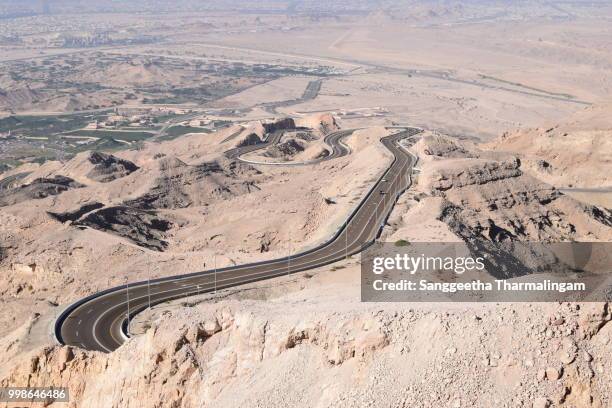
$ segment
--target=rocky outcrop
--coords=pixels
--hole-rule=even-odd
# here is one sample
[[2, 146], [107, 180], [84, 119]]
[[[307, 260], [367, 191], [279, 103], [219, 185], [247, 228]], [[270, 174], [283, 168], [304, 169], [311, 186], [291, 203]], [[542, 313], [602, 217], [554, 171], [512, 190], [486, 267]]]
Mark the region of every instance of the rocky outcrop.
[[[548, 270], [558, 262], [550, 251], [543, 247], [530, 246], [530, 251], [525, 251], [515, 242], [528, 242], [609, 241], [612, 237], [612, 212], [608, 209], [583, 204], [564, 194], [555, 188], [523, 172], [521, 160], [514, 155], [486, 152], [471, 144], [440, 135], [423, 137], [414, 147], [419, 153], [421, 169], [417, 179], [417, 188], [423, 196], [419, 200], [424, 207], [438, 208], [437, 221], [443, 222], [454, 235], [462, 239], [474, 253], [486, 254], [488, 258], [487, 271], [498, 278], [505, 278], [530, 274], [536, 271]], [[557, 265], [555, 270], [562, 270]]]
[[94, 165], [90, 172], [86, 175], [89, 179], [105, 183], [129, 175], [140, 168], [130, 161], [120, 159], [111, 155], [99, 152], [91, 152], [88, 159], [90, 163]]
[[[466, 144], [441, 136], [424, 138], [414, 147], [424, 155], [421, 173], [418, 178], [418, 188], [429, 196], [441, 197], [446, 203], [438, 218], [449, 225], [454, 232], [464, 239], [479, 238], [495, 242], [510, 240], [544, 242], [573, 241], [588, 238], [605, 240], [612, 237], [611, 221], [612, 213], [608, 210], [583, 204], [562, 193], [554, 187], [523, 173], [521, 160], [512, 155], [490, 155]], [[436, 152], [436, 157], [429, 158], [423, 152]], [[447, 151], [452, 157], [441, 156]], [[459, 151], [463, 157], [456, 157]]]
[[286, 118], [270, 123], [263, 123], [263, 128], [264, 126], [265, 133], [271, 133], [283, 130], [296, 130], [296, 125], [294, 119], [290, 118]]
[[418, 143], [423, 145], [423, 155], [447, 158], [467, 158], [471, 157], [474, 158], [478, 156], [476, 154], [458, 141], [449, 138], [438, 134], [430, 134], [423, 137]]
[[515, 158], [502, 161], [495, 161], [468, 159], [455, 161], [447, 165], [435, 167], [431, 165], [431, 173], [428, 175], [429, 187], [434, 195], [452, 188], [459, 188], [476, 185], [482, 185], [497, 181], [505, 180], [523, 175], [520, 169], [520, 161]]
[[172, 222], [163, 218], [152, 211], [144, 211], [129, 207], [121, 206], [117, 206], [102, 209], [91, 213], [73, 225], [84, 226], [115, 234], [128, 239], [141, 246], [160, 251], [164, 250], [168, 244], [164, 239], [165, 235], [173, 226]]
[[81, 188], [85, 186], [68, 177], [57, 175], [51, 178], [38, 178], [28, 184], [10, 189], [0, 196], [0, 207], [5, 206], [14, 205], [28, 200], [37, 199], [41, 199], [60, 194], [70, 189]]
[[61, 213], [47, 212], [50, 216], [62, 223], [71, 221], [73, 222], [78, 220], [84, 215], [95, 210], [105, 207], [103, 203], [93, 202], [84, 205], [75, 210]]
[[278, 158], [283, 158], [287, 159], [305, 150], [304, 142], [292, 138], [288, 140], [273, 146], [267, 149], [263, 155], [267, 157]]
[[[249, 376], [254, 370], [304, 351], [313, 351], [322, 357], [320, 364], [328, 370], [353, 361], [363, 364], [371, 362], [375, 354], [388, 346], [389, 340], [382, 319], [368, 315], [357, 315], [347, 320], [314, 315], [300, 322], [273, 319], [238, 307], [235, 302], [208, 312], [196, 318], [192, 315], [166, 316], [146, 333], [110, 355], [83, 351], [69, 347], [46, 347], [31, 354], [25, 363], [0, 382], [1, 386], [20, 383], [26, 379], [30, 385], [52, 380], [70, 388], [71, 398], [70, 406], [113, 406], [121, 399], [123, 406], [151, 406], [186, 407], [207, 406], [230, 387], [232, 382]], [[147, 398], [136, 398], [140, 393]]]
[[[496, 401], [514, 401], [518, 398], [528, 406], [544, 401], [548, 404], [602, 408], [610, 402], [608, 388], [611, 374], [605, 368], [611, 361], [607, 348], [612, 336], [607, 303], [585, 308], [576, 304], [520, 306], [527, 311], [523, 315], [512, 305], [470, 310], [442, 311], [392, 306], [378, 310], [354, 304], [351, 311], [341, 307], [332, 314], [324, 312], [325, 302], [320, 305], [320, 312], [290, 310], [291, 299], [278, 299], [262, 311], [262, 302], [226, 300], [213, 305], [176, 309], [154, 319], [144, 334], [136, 336], [112, 354], [86, 352], [68, 347], [44, 347], [19, 355], [19, 362], [12, 365], [0, 378], [0, 386], [20, 384], [39, 385], [57, 383], [70, 388], [70, 406], [176, 407], [257, 406], [275, 407], [344, 406], [393, 405], [398, 399], [413, 407], [426, 400], [431, 407], [494, 406]], [[593, 332], [591, 318], [604, 315]], [[580, 335], [585, 331], [591, 333], [587, 339]]]
[[556, 126], [543, 128], [524, 129], [505, 133], [499, 138], [487, 144], [485, 148], [500, 152], [509, 152], [520, 155], [524, 163], [524, 170], [548, 183], [561, 187], [599, 188], [612, 186], [611, 167], [612, 169], [612, 158], [609, 153], [612, 149], [612, 124], [610, 120], [612, 105], [607, 103], [591, 106], [575, 114]]
[[212, 198], [227, 198], [243, 194], [248, 194], [252, 188], [256, 188], [256, 177], [261, 173], [251, 166], [226, 160], [207, 162], [196, 165], [188, 165], [178, 159], [165, 158], [160, 161], [160, 175], [155, 182], [153, 187], [144, 195], [135, 199], [126, 201], [124, 205], [143, 210], [162, 209], [172, 209], [185, 208], [195, 205], [202, 205]]
[[340, 129], [340, 127], [334, 116], [330, 114], [324, 114], [320, 116], [319, 125], [319, 129], [323, 134], [327, 134]]
[[237, 142], [235, 146], [238, 147], [242, 147], [254, 145], [261, 143], [262, 143], [262, 139], [256, 134], [254, 133], [250, 133], [245, 136], [240, 138]]

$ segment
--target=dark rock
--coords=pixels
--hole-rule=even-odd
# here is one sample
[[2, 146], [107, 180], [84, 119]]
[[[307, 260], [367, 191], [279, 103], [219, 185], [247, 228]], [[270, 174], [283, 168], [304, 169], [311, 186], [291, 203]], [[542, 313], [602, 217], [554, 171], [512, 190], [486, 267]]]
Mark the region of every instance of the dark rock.
[[63, 223], [70, 221], [75, 221], [79, 219], [84, 215], [90, 212], [104, 207], [104, 204], [96, 202], [92, 203], [86, 204], [74, 211], [70, 212], [58, 213], [48, 212], [49, 215], [55, 219]]
[[129, 161], [117, 158], [117, 157], [103, 153], [97, 152], [92, 152], [90, 155], [89, 160], [95, 167], [86, 175], [90, 179], [104, 183], [112, 181], [116, 179], [124, 177], [139, 169], [135, 164]]
[[43, 178], [35, 179], [32, 183], [15, 188], [9, 190], [0, 196], [0, 206], [5, 206], [12, 205], [33, 199], [42, 199], [51, 196], [58, 195], [70, 189], [85, 187], [83, 185], [68, 177], [57, 175], [52, 178]]
[[166, 232], [172, 228], [173, 224], [171, 221], [159, 217], [155, 212], [149, 211], [143, 211], [138, 209], [122, 206], [105, 208], [89, 214], [83, 219], [77, 222], [75, 225], [85, 226], [99, 230], [109, 232], [128, 239], [140, 246], [160, 251], [162, 251], [169, 245], [164, 240]]
[[263, 124], [264, 129], [266, 133], [271, 133], [282, 130], [295, 130], [296, 128], [295, 121], [291, 118], [286, 118], [275, 122]]
[[263, 142], [262, 141], [261, 138], [256, 134], [255, 133], [251, 133], [237, 144], [237, 147], [241, 147], [255, 145]]

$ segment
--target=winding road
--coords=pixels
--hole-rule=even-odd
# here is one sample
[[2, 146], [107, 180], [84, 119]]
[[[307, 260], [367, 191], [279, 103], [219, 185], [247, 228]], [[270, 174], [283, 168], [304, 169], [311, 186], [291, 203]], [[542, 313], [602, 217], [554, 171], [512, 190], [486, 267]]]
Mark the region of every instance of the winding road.
[[[112, 352], [128, 339], [129, 319], [151, 306], [171, 300], [214, 291], [312, 269], [333, 263], [360, 252], [375, 240], [400, 194], [410, 186], [412, 169], [418, 159], [398, 144], [400, 140], [417, 135], [422, 130], [415, 128], [406, 128], [397, 133], [381, 139], [382, 144], [395, 155], [392, 164], [370, 190], [337, 233], [328, 241], [313, 249], [287, 257], [273, 260], [182, 275], [135, 283], [109, 289], [80, 300], [65, 309], [55, 322], [55, 336], [60, 343], [103, 352]], [[348, 148], [340, 143], [340, 139], [353, 131], [343, 131], [329, 139], [335, 153], [330, 154], [327, 159], [349, 154]], [[234, 149], [231, 157], [236, 158], [255, 147], [262, 148], [274, 142], [273, 138], [266, 143]]]
[[0, 180], [0, 192], [4, 190], [7, 190], [11, 188], [15, 184], [26, 177], [32, 173], [28, 172], [23, 172], [10, 176], [9, 176]]
[[353, 134], [357, 129], [352, 129], [348, 130], [342, 130], [330, 133], [323, 139], [328, 148], [328, 154], [313, 160], [305, 162], [269, 162], [255, 161], [243, 158], [245, 154], [272, 146], [279, 143], [283, 135], [284, 131], [280, 131], [272, 133], [265, 142], [231, 149], [225, 152], [226, 157], [239, 160], [246, 163], [260, 165], [271, 165], [296, 166], [311, 165], [323, 162], [329, 160], [345, 156], [351, 153], [350, 148], [342, 143], [342, 139]]

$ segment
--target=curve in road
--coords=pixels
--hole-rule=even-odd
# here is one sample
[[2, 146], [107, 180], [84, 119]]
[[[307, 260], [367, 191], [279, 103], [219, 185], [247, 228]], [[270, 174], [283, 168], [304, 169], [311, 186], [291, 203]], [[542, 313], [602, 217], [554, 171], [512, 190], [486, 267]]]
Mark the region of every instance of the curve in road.
[[32, 173], [30, 172], [23, 172], [10, 176], [8, 176], [0, 180], [0, 192], [6, 190], [11, 189], [13, 186], [15, 184], [26, 177]]
[[333, 132], [324, 137], [324, 141], [328, 148], [328, 154], [313, 160], [302, 162], [264, 162], [251, 160], [243, 158], [245, 154], [271, 146], [279, 143], [282, 136], [282, 134], [274, 137], [268, 142], [250, 146], [245, 147], [252, 147], [246, 151], [238, 151], [235, 158], [240, 161], [248, 164], [272, 166], [299, 166], [312, 165], [333, 159], [339, 158], [347, 155], [351, 153], [351, 149], [341, 141], [343, 139], [351, 135], [358, 129], [352, 129]]
[[421, 129], [409, 128], [403, 131], [381, 139], [382, 144], [393, 153], [394, 157], [392, 164], [371, 189], [343, 225], [330, 240], [313, 249], [287, 257], [273, 260], [182, 275], [135, 283], [109, 289], [82, 299], [66, 308], [57, 319], [55, 325], [55, 336], [60, 343], [103, 352], [111, 352], [123, 344], [129, 336], [129, 321], [137, 314], [150, 307], [167, 301], [205, 293], [329, 265], [361, 251], [374, 242], [399, 196], [411, 183], [411, 170], [418, 159], [398, 144], [399, 140], [419, 134]]

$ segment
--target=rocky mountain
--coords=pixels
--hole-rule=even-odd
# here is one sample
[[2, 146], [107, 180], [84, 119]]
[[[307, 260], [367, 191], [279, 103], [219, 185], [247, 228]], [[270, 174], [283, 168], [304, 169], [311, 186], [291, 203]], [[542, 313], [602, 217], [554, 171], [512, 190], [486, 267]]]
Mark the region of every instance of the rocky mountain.
[[94, 166], [86, 175], [89, 179], [105, 183], [130, 174], [137, 170], [140, 168], [133, 163], [102, 152], [91, 152], [88, 159]]
[[520, 156], [523, 162], [523, 169], [546, 182], [560, 187], [597, 188], [612, 187], [612, 104], [601, 104], [585, 108], [563, 123], [544, 128], [520, 130], [505, 133], [497, 140], [485, 146], [493, 151], [506, 151]]
[[141, 209], [177, 209], [203, 205], [213, 198], [227, 198], [243, 194], [248, 194], [252, 189], [257, 190], [256, 180], [260, 172], [251, 166], [223, 159], [218, 161], [206, 162], [196, 165], [188, 165], [180, 160], [172, 157], [166, 157], [159, 160], [159, 176], [150, 190], [142, 196], [126, 202], [128, 206]]
[[447, 242], [463, 241], [474, 253], [486, 254], [486, 271], [497, 278], [517, 277], [532, 274], [536, 271], [564, 271], [553, 251], [540, 243], [579, 242], [609, 242], [612, 237], [612, 211], [603, 207], [583, 203], [524, 171], [522, 160], [515, 155], [485, 150], [472, 143], [433, 133], [427, 133], [412, 147], [419, 157], [419, 170], [415, 178], [415, 185], [400, 202], [396, 211], [389, 220], [390, 227], [381, 238], [388, 241]]
[[422, 171], [418, 181], [419, 187], [431, 197], [441, 197], [444, 202], [441, 217], [459, 236], [466, 238], [477, 236], [493, 241], [514, 240], [544, 242], [584, 240], [606, 240], [612, 237], [612, 211], [583, 204], [564, 194], [554, 187], [539, 180], [524, 172], [522, 160], [513, 155], [487, 152], [440, 135], [429, 135], [421, 139], [415, 146], [422, 159]]

